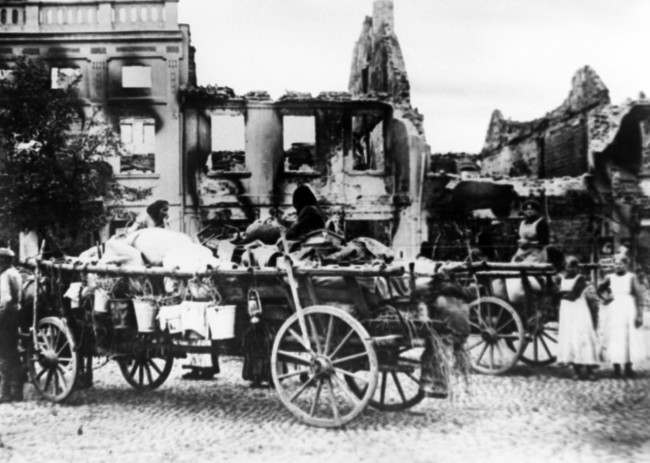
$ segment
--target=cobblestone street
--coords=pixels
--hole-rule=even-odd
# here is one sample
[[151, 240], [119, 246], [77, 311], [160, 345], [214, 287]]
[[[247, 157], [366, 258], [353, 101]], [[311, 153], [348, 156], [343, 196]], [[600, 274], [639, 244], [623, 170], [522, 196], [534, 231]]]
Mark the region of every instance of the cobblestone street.
[[181, 381], [179, 362], [165, 385], [155, 392], [140, 394], [129, 388], [112, 362], [96, 372], [96, 383], [94, 389], [76, 392], [65, 406], [36, 401], [0, 405], [0, 460], [13, 462], [32, 461], [261, 461], [269, 462], [336, 461], [358, 462], [396, 461], [421, 462], [470, 461], [519, 461], [646, 461], [650, 453], [649, 399], [650, 375], [647, 366], [634, 381], [616, 381], [602, 376], [598, 382], [574, 382], [566, 371], [555, 367], [534, 370], [521, 366], [511, 375], [503, 377], [472, 376], [469, 391], [458, 387], [452, 400], [427, 400], [409, 411], [400, 413], [383, 413], [369, 409], [343, 430], [329, 430], [313, 428], [300, 424], [285, 410], [272, 390], [249, 389], [240, 378], [241, 364], [237, 359], [223, 358], [221, 375], [214, 381]]

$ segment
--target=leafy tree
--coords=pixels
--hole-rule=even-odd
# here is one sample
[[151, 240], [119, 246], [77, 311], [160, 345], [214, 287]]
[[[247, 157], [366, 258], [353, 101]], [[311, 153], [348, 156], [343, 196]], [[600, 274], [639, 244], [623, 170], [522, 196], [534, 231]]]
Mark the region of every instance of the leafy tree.
[[105, 156], [121, 154], [120, 139], [109, 126], [97, 122], [94, 116], [86, 118], [77, 91], [78, 79], [65, 88], [52, 90], [50, 71], [43, 62], [19, 58], [13, 70], [13, 78], [0, 84], [0, 186], [0, 222], [5, 233], [11, 236], [24, 229], [35, 230], [52, 241], [53, 245], [68, 252], [74, 252], [88, 234], [99, 230], [109, 218], [103, 201], [120, 199], [120, 190], [109, 164], [103, 161]]

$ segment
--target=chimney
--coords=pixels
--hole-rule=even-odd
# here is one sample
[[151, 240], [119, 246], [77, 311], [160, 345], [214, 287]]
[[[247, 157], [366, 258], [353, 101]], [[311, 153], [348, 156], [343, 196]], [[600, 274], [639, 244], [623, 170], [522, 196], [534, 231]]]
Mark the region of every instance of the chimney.
[[390, 31], [394, 31], [394, 7], [393, 0], [375, 0], [373, 6], [373, 31], [375, 35], [382, 34], [384, 30], [384, 25]]

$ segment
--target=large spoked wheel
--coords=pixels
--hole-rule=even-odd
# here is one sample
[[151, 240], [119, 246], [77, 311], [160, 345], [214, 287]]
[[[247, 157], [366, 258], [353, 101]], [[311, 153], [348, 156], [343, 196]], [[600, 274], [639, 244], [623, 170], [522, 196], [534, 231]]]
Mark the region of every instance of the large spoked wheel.
[[[424, 342], [420, 339], [412, 337], [418, 335], [418, 327], [414, 325], [408, 326], [404, 316], [395, 308], [391, 306], [383, 306], [390, 318], [377, 320], [378, 322], [365, 325], [374, 338], [379, 364], [379, 371], [378, 384], [374, 394], [369, 403], [371, 407], [384, 411], [399, 411], [408, 409], [420, 403], [425, 397], [420, 388], [421, 368], [421, 357], [424, 350]], [[359, 384], [353, 376], [346, 376], [345, 378], [352, 391], [360, 397], [365, 393], [365, 385]], [[390, 332], [395, 334], [384, 335]]]
[[546, 317], [541, 313], [536, 313], [527, 320], [526, 344], [521, 355], [521, 360], [525, 363], [532, 366], [544, 366], [549, 365], [555, 362], [557, 358], [556, 356], [558, 339], [558, 323], [546, 320]]
[[[272, 378], [281, 401], [297, 418], [310, 425], [322, 427], [340, 427], [349, 422], [364, 410], [373, 395], [377, 384], [378, 366], [377, 358], [370, 336], [360, 322], [344, 311], [330, 306], [313, 306], [302, 310], [307, 333], [303, 335], [297, 313], [288, 318], [278, 331], [273, 346], [271, 361]], [[345, 377], [353, 377], [366, 391], [360, 396], [354, 394], [345, 381]]]
[[78, 370], [78, 361], [75, 342], [70, 329], [62, 319], [54, 317], [48, 317], [39, 321], [36, 334], [36, 344], [30, 347], [28, 362], [28, 367], [30, 378], [36, 389], [44, 398], [53, 402], [62, 402], [72, 393]]
[[496, 297], [481, 297], [469, 304], [469, 318], [471, 330], [469, 338], [466, 343], [466, 350], [470, 358], [473, 369], [480, 373], [496, 375], [504, 373], [514, 366], [521, 356], [524, 346], [524, 328], [521, 319], [512, 306], [506, 302]]
[[154, 390], [162, 385], [168, 377], [173, 367], [173, 357], [170, 352], [161, 356], [157, 350], [151, 349], [144, 346], [136, 346], [132, 355], [118, 359], [118, 363], [122, 374], [128, 383], [137, 390], [142, 391]]

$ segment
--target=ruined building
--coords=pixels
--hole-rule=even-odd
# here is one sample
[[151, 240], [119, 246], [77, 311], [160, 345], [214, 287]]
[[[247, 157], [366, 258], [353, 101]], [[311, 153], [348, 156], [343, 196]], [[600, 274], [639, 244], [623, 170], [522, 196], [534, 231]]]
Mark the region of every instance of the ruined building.
[[[178, 101], [178, 89], [195, 82], [189, 27], [178, 23], [177, 0], [0, 0], [0, 78], [11, 78], [11, 67], [19, 55], [43, 60], [52, 68], [52, 88], [68, 85], [80, 75], [79, 94], [88, 116], [98, 111], [98, 116], [120, 133], [126, 154], [109, 161], [126, 191], [123, 206], [137, 214], [156, 198], [169, 200], [171, 224], [178, 229], [182, 221], [181, 168], [181, 111]], [[118, 216], [107, 233], [125, 222]]]
[[376, 0], [372, 17], [365, 18], [360, 38], [354, 48], [349, 92], [324, 92], [316, 96], [291, 92], [274, 101], [263, 90], [239, 96], [229, 87], [188, 87], [180, 93], [183, 115], [184, 228], [194, 234], [207, 224], [227, 220], [242, 227], [256, 219], [279, 213], [285, 216], [291, 214], [291, 195], [299, 185], [308, 184], [314, 191], [325, 211], [347, 236], [372, 236], [394, 247], [399, 256], [414, 256], [421, 240], [421, 187], [428, 151], [422, 127], [422, 117], [410, 106], [410, 88], [400, 47], [394, 31], [393, 1]]
[[540, 118], [532, 121], [521, 122], [505, 119], [499, 110], [493, 112], [481, 157], [483, 175], [499, 178], [504, 182], [520, 184], [524, 181], [537, 186], [529, 189], [529, 194], [545, 197], [556, 231], [558, 243], [584, 240], [588, 237], [612, 237], [617, 242], [631, 245], [638, 259], [645, 260], [650, 256], [650, 249], [646, 249], [650, 223], [650, 104], [643, 94], [637, 100], [629, 100], [619, 105], [611, 105], [608, 89], [593, 69], [584, 66], [574, 75], [569, 95], [561, 105]]

